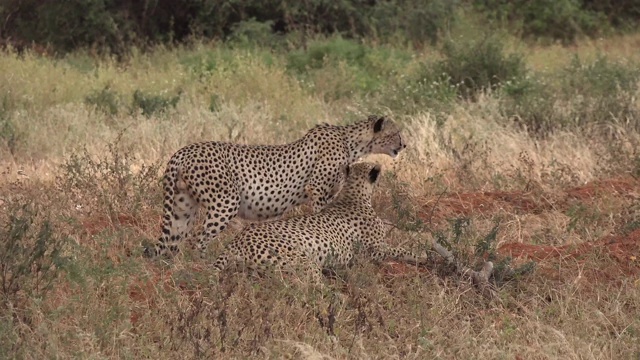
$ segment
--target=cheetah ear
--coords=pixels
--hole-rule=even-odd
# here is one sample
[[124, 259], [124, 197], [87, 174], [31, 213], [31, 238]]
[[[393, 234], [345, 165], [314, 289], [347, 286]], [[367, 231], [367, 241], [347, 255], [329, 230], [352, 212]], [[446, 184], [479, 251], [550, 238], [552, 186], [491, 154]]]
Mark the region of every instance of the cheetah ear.
[[381, 171], [381, 169], [380, 165], [376, 165], [370, 170], [369, 175], [369, 179], [371, 183], [375, 183], [377, 180]]
[[383, 129], [384, 125], [385, 118], [383, 117], [381, 117], [377, 119], [374, 125], [374, 133], [378, 133], [379, 132]]

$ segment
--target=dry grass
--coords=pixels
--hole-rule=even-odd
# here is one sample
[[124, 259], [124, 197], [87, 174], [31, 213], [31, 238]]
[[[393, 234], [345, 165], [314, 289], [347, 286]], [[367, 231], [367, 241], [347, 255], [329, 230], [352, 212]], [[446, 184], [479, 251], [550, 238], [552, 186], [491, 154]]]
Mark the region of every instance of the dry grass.
[[[631, 359], [640, 356], [640, 182], [637, 177], [640, 134], [621, 125], [559, 131], [540, 139], [514, 127], [499, 111], [499, 99], [487, 95], [472, 103], [457, 103], [441, 125], [429, 108], [418, 114], [390, 114], [404, 125], [409, 148], [397, 161], [376, 157], [388, 171], [375, 195], [374, 203], [381, 216], [398, 226], [390, 230], [389, 241], [426, 251], [429, 238], [447, 239], [462, 258], [474, 267], [480, 259], [472, 251], [499, 224], [491, 252], [497, 263], [512, 254], [514, 267], [535, 259], [535, 271], [499, 284], [498, 299], [488, 300], [439, 261], [420, 269], [392, 262], [376, 265], [362, 259], [350, 270], [339, 269], [336, 277], [326, 279], [327, 289], [316, 290], [293, 278], [281, 280], [227, 272], [219, 281], [209, 276], [208, 265], [238, 228], [226, 231], [213, 245], [207, 260], [195, 260], [189, 251], [168, 263], [143, 259], [140, 243], [156, 238], [161, 214], [160, 169], [173, 151], [190, 142], [212, 139], [256, 143], [283, 143], [295, 139], [317, 122], [343, 123], [369, 112], [356, 97], [331, 100], [326, 97], [346, 74], [344, 69], [326, 70], [326, 83], [316, 82], [312, 92], [303, 81], [285, 72], [283, 59], [270, 53], [232, 51], [201, 45], [190, 52], [159, 49], [153, 55], [136, 55], [126, 66], [105, 60], [96, 65], [80, 54], [58, 62], [33, 56], [0, 55], [0, 87], [19, 141], [13, 146], [6, 140], [0, 150], [0, 236], [19, 239], [26, 252], [44, 245], [46, 251], [33, 259], [56, 259], [50, 271], [30, 262], [19, 279], [14, 270], [27, 261], [17, 256], [1, 258], [19, 281], [15, 290], [4, 286], [11, 278], [3, 266], [0, 310], [0, 353], [13, 358], [293, 358], [316, 359], [369, 358], [414, 358]], [[158, 95], [181, 94], [176, 107], [149, 117], [127, 107], [135, 89]], [[107, 114], [85, 104], [85, 96], [108, 85], [124, 103], [115, 114]], [[179, 64], [209, 56], [216, 58], [217, 66], [204, 79]], [[527, 61], [535, 67], [545, 63], [543, 51], [552, 58], [567, 59], [566, 48], [532, 49]], [[627, 55], [632, 37], [609, 42], [623, 56]], [[16, 230], [21, 218], [27, 226], [24, 231]], [[591, 52], [589, 43], [575, 51]], [[211, 111], [211, 95], [218, 96]]]
[[551, 70], [560, 68], [567, 65], [571, 60], [573, 56], [578, 56], [584, 59], [594, 59], [599, 55], [605, 54], [612, 57], [626, 60], [635, 61], [639, 60], [638, 52], [635, 50], [640, 43], [640, 36], [637, 34], [629, 34], [610, 38], [590, 39], [583, 39], [573, 46], [566, 47], [558, 44], [549, 46], [532, 46], [526, 49], [526, 52], [529, 64], [534, 68], [540, 70]]

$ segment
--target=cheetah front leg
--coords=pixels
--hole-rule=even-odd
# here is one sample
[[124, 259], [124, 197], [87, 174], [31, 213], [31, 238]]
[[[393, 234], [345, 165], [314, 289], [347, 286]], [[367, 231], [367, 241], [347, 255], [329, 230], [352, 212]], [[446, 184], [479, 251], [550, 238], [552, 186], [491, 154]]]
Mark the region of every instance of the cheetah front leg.
[[393, 259], [415, 265], [426, 265], [429, 260], [427, 256], [418, 256], [411, 251], [400, 246], [396, 247], [389, 246], [384, 240], [384, 233], [382, 221], [378, 219], [373, 222], [370, 227], [365, 230], [363, 234], [363, 238], [366, 243], [365, 245], [368, 250], [370, 256], [376, 261], [381, 261], [385, 259]]
[[331, 168], [327, 167], [314, 172], [314, 176], [312, 181], [304, 186], [304, 190], [312, 207], [314, 213], [323, 209], [329, 202], [335, 198], [342, 189], [348, 175], [349, 168], [347, 164], [338, 166], [338, 168]]
[[370, 256], [376, 261], [381, 261], [387, 259], [393, 259], [414, 265], [426, 265], [428, 262], [428, 256], [419, 256], [413, 253], [413, 252], [402, 247], [392, 247], [384, 243], [380, 243], [373, 247], [370, 251]]
[[324, 286], [322, 279], [322, 269], [305, 254], [300, 253], [297, 257], [297, 259], [292, 262], [298, 265], [298, 268], [304, 272], [306, 276], [310, 279], [313, 284], [320, 287]]
[[306, 184], [304, 187], [304, 191], [308, 198], [308, 203], [309, 203], [313, 213], [317, 213], [325, 207], [328, 201], [325, 198], [322, 191], [317, 188], [311, 184]]

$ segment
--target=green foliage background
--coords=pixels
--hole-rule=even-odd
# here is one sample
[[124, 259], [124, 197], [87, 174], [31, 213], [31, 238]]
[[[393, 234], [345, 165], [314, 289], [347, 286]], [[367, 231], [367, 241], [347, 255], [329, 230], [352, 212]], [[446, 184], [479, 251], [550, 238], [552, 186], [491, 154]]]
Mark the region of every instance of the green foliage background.
[[304, 1], [290, 0], [147, 0], [143, 1], [111, 0], [76, 0], [58, 1], [36, 0], [3, 0], [0, 4], [0, 40], [18, 47], [36, 44], [51, 46], [56, 52], [64, 53], [78, 48], [93, 47], [100, 50], [118, 54], [126, 53], [131, 45], [144, 46], [152, 44], [181, 42], [190, 38], [227, 39], [249, 35], [258, 36], [297, 34], [301, 36], [339, 34], [347, 38], [364, 38], [386, 42], [402, 39], [416, 45], [437, 42], [455, 20], [459, 9], [466, 9], [478, 13], [490, 24], [506, 25], [523, 37], [545, 38], [570, 43], [580, 36], [596, 36], [616, 30], [627, 30], [634, 27], [640, 17], [640, 0], [616, 1], [562, 0], [451, 0], [308, 0]]

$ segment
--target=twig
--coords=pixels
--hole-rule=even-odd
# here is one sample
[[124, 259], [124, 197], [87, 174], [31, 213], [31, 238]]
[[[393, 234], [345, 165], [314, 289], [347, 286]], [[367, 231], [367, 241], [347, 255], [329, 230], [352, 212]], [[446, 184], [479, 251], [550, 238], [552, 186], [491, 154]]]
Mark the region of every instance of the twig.
[[428, 223], [431, 227], [433, 225], [432, 222], [432, 220], [435, 210], [441, 199], [447, 191], [447, 189], [446, 189], [441, 193], [440, 193], [436, 201], [431, 210], [430, 214], [428, 218]]
[[388, 221], [382, 220], [382, 222], [386, 225], [388, 225], [400, 231], [402, 231], [402, 229], [393, 223]]
[[452, 253], [434, 240], [433, 243], [433, 249], [447, 261], [447, 263], [452, 264], [455, 268], [457, 273], [460, 275], [471, 279], [473, 284], [479, 289], [483, 296], [491, 299], [497, 296], [495, 289], [489, 281], [489, 278], [493, 271], [493, 263], [490, 261], [485, 262], [484, 265], [480, 271], [476, 271], [471, 269], [457, 261]]

